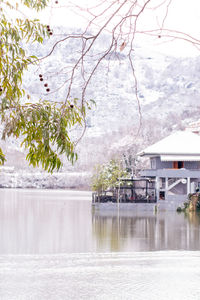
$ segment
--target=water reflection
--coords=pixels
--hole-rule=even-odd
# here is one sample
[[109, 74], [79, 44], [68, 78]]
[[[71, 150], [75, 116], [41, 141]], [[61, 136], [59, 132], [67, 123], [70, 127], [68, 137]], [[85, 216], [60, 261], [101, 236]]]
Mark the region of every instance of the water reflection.
[[200, 250], [200, 214], [192, 212], [187, 214], [172, 212], [159, 212], [156, 214], [152, 212], [135, 213], [131, 212], [117, 212], [115, 213], [107, 211], [109, 212], [93, 212], [93, 234], [97, 241], [97, 247], [98, 251], [123, 251], [144, 251], [167, 250]]
[[199, 299], [200, 291], [199, 284], [200, 272], [200, 252], [171, 251], [151, 252], [135, 252], [133, 251], [166, 250], [200, 250], [200, 215], [194, 213], [186, 214], [168, 213], [157, 213], [109, 212], [91, 212], [91, 195], [83, 192], [20, 190], [0, 190], [0, 299], [8, 300], [13, 299], [46, 299], [50, 300], [65, 299], [146, 299], [150, 300], [159, 299], [171, 299], [194, 300]]
[[46, 254], [55, 253], [78, 252], [87, 252], [91, 247], [91, 218], [88, 218], [88, 213], [90, 216], [90, 197], [86, 194], [78, 194], [65, 191], [37, 190], [0, 190], [0, 254]]
[[53, 254], [62, 253], [117, 252], [149, 251], [160, 250], [200, 250], [200, 215], [193, 213], [188, 214], [172, 212], [159, 212], [156, 214], [153, 212], [142, 212], [138, 213], [121, 211], [122, 212], [92, 212], [91, 207], [91, 194], [84, 192], [78, 192], [47, 190], [6, 190], [0, 189], [0, 254]]

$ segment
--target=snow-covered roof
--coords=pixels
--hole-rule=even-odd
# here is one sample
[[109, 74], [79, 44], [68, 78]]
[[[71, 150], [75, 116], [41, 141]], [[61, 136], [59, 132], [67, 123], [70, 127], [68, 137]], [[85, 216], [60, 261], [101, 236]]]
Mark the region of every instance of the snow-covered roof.
[[165, 138], [141, 151], [138, 155], [143, 156], [163, 156], [164, 160], [174, 160], [172, 156], [176, 156], [177, 160], [186, 160], [181, 158], [180, 156], [190, 156], [190, 160], [195, 160], [194, 157], [195, 155], [196, 160], [200, 160], [200, 136], [194, 133], [187, 131], [178, 131]]

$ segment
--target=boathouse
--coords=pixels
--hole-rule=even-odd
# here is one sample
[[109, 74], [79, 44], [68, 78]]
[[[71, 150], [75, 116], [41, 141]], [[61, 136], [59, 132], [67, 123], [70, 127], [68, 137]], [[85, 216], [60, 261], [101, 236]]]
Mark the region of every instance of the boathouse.
[[154, 181], [155, 179], [155, 186], [157, 203], [161, 206], [167, 209], [176, 208], [184, 203], [187, 199], [188, 194], [196, 192], [200, 187], [200, 135], [189, 131], [179, 131], [146, 148], [138, 154], [141, 157], [149, 157], [150, 161], [150, 169], [148, 169], [141, 171], [140, 176], [145, 178], [149, 178]]

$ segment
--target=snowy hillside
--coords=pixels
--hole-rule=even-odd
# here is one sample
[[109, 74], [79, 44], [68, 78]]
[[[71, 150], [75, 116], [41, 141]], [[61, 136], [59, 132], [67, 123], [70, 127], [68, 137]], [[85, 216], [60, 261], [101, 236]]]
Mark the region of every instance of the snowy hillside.
[[[113, 148], [112, 144], [119, 143], [124, 136], [130, 135], [130, 141], [132, 137], [133, 150], [136, 144], [138, 149], [154, 142], [169, 133], [175, 128], [179, 129], [184, 127], [189, 122], [199, 119], [200, 95], [200, 56], [195, 58], [180, 58], [168, 57], [142, 48], [138, 45], [135, 49], [134, 65], [136, 77], [138, 82], [138, 95], [142, 112], [142, 128], [140, 132], [140, 136], [134, 141], [134, 136], [139, 126], [139, 121], [138, 104], [136, 98], [134, 86], [135, 85], [130, 66], [125, 52], [121, 52], [116, 56], [107, 57], [100, 65], [93, 78], [87, 90], [86, 98], [96, 100], [96, 106], [87, 114], [87, 130], [85, 136], [79, 146], [79, 154], [80, 160], [75, 168], [85, 169], [90, 167], [97, 162], [103, 161], [112, 155]], [[63, 100], [66, 96], [66, 84], [68, 77], [68, 71], [75, 60], [76, 56], [76, 51], [80, 46], [79, 41], [75, 40], [70, 42], [61, 43], [50, 56], [40, 62], [39, 66], [31, 67], [30, 72], [26, 73], [24, 84], [32, 96], [32, 101], [41, 97], [44, 99]], [[33, 45], [31, 51], [39, 57], [47, 56], [54, 42], [61, 37], [56, 34], [66, 31], [66, 29], [57, 28], [53, 39], [45, 43], [44, 47]], [[79, 97], [82, 83], [77, 76], [75, 85], [72, 91], [72, 97]], [[48, 95], [38, 77], [38, 73], [42, 73], [51, 90]], [[99, 49], [103, 49], [104, 44], [108, 38], [106, 35], [103, 40], [99, 41], [95, 46]], [[91, 57], [91, 62], [88, 62], [88, 69], [93, 62]], [[65, 169], [69, 169], [69, 164], [66, 163]]]

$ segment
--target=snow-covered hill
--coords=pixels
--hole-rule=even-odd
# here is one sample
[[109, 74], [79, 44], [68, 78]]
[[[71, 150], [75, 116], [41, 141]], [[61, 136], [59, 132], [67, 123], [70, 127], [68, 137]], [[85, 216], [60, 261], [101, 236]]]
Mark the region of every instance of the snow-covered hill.
[[[80, 158], [75, 169], [90, 169], [95, 163], [104, 161], [115, 153], [112, 145], [118, 142], [119, 147], [116, 152], [120, 152], [120, 140], [129, 135], [132, 147], [140, 148], [154, 142], [175, 129], [180, 129], [199, 118], [200, 98], [200, 57], [186, 58], [176, 58], [162, 55], [136, 45], [134, 53], [134, 65], [138, 86], [138, 96], [142, 114], [142, 127], [136, 141], [135, 135], [139, 126], [138, 104], [135, 93], [135, 82], [126, 53], [121, 52], [116, 56], [106, 57], [95, 73], [86, 93], [86, 99], [94, 99], [97, 105], [87, 114], [87, 128], [85, 136], [80, 143], [78, 149]], [[24, 80], [24, 85], [32, 96], [32, 101], [36, 100], [41, 97], [45, 99], [62, 100], [66, 97], [66, 83], [68, 79], [68, 71], [76, 59], [76, 52], [80, 45], [76, 39], [72, 41], [60, 43], [49, 57], [41, 61], [39, 65], [31, 68], [26, 74]], [[33, 45], [31, 49], [32, 53], [40, 57], [47, 55], [55, 41], [61, 37], [58, 33], [64, 34], [68, 29], [57, 28], [53, 39], [45, 42], [44, 46]], [[81, 80], [77, 76], [72, 93], [72, 97], [80, 97]], [[48, 96], [38, 76], [41, 72], [51, 91]], [[109, 37], [106, 36], [96, 44], [97, 49], [101, 50]], [[92, 58], [88, 62], [88, 69], [93, 62]], [[64, 169], [71, 168], [67, 162]]]

